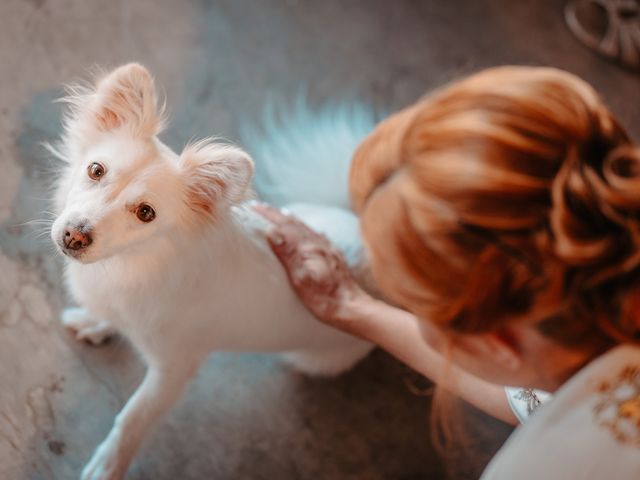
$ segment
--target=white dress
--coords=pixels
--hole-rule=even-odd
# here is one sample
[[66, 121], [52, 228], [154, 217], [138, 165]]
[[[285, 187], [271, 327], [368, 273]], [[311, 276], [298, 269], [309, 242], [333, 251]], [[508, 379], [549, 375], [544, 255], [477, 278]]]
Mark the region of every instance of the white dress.
[[[562, 386], [549, 402], [543, 391], [524, 391], [534, 394], [542, 405], [536, 409], [537, 402], [527, 393], [519, 395], [522, 390], [507, 388], [507, 395], [517, 416], [525, 421], [513, 434], [489, 464], [481, 478], [487, 480], [640, 480], [640, 346], [623, 345], [615, 348], [591, 362]], [[533, 406], [536, 411], [527, 413], [527, 406]]]

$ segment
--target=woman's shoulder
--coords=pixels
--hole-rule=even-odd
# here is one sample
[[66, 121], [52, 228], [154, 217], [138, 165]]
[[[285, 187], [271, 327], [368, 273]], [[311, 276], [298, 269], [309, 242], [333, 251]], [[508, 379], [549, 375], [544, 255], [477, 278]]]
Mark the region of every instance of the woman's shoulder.
[[615, 348], [588, 364], [555, 393], [552, 400], [544, 403], [525, 424], [518, 428], [488, 466], [482, 478], [486, 480], [511, 478], [526, 479], [599, 479], [616, 480], [640, 478], [640, 346], [625, 345]]

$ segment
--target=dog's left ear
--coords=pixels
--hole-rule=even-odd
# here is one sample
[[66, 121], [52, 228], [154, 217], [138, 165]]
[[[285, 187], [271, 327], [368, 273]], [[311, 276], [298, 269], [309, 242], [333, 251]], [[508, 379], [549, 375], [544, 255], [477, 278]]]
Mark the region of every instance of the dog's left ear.
[[186, 183], [186, 202], [193, 211], [206, 217], [213, 218], [220, 207], [240, 202], [248, 197], [254, 168], [253, 162], [248, 154], [235, 146], [217, 143], [209, 139], [186, 147], [180, 157], [180, 163]]
[[155, 86], [151, 76], [145, 67], [136, 63], [131, 63], [122, 66], [109, 73], [97, 83], [95, 92], [91, 97], [91, 103], [85, 114], [89, 115], [89, 122], [100, 131], [107, 132], [124, 127], [128, 129], [136, 136], [140, 138], [150, 138], [161, 131], [162, 117], [158, 110]]

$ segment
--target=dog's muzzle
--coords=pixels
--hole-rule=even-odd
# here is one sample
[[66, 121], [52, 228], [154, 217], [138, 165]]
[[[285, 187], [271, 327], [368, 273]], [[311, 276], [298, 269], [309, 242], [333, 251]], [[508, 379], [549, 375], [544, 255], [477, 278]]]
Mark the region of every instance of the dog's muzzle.
[[92, 236], [92, 227], [85, 222], [82, 222], [75, 225], [67, 224], [62, 234], [61, 245], [64, 252], [73, 256], [83, 252], [93, 241]]

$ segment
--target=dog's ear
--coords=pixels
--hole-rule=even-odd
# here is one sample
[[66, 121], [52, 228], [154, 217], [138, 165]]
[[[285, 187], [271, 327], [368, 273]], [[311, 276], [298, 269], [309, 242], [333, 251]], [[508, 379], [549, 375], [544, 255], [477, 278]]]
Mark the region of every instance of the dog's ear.
[[107, 132], [126, 126], [138, 138], [149, 138], [158, 133], [162, 126], [162, 116], [158, 109], [156, 92], [152, 77], [144, 67], [136, 63], [131, 63], [122, 66], [109, 73], [98, 82], [89, 109], [84, 113], [90, 116], [89, 122], [100, 131]]
[[211, 140], [204, 140], [186, 147], [180, 156], [180, 165], [185, 177], [186, 193], [186, 202], [191, 209], [206, 218], [215, 218], [217, 212], [221, 207], [239, 202], [247, 198], [250, 192], [250, 184], [254, 168], [253, 162], [248, 154], [239, 148], [231, 145], [216, 143]]

